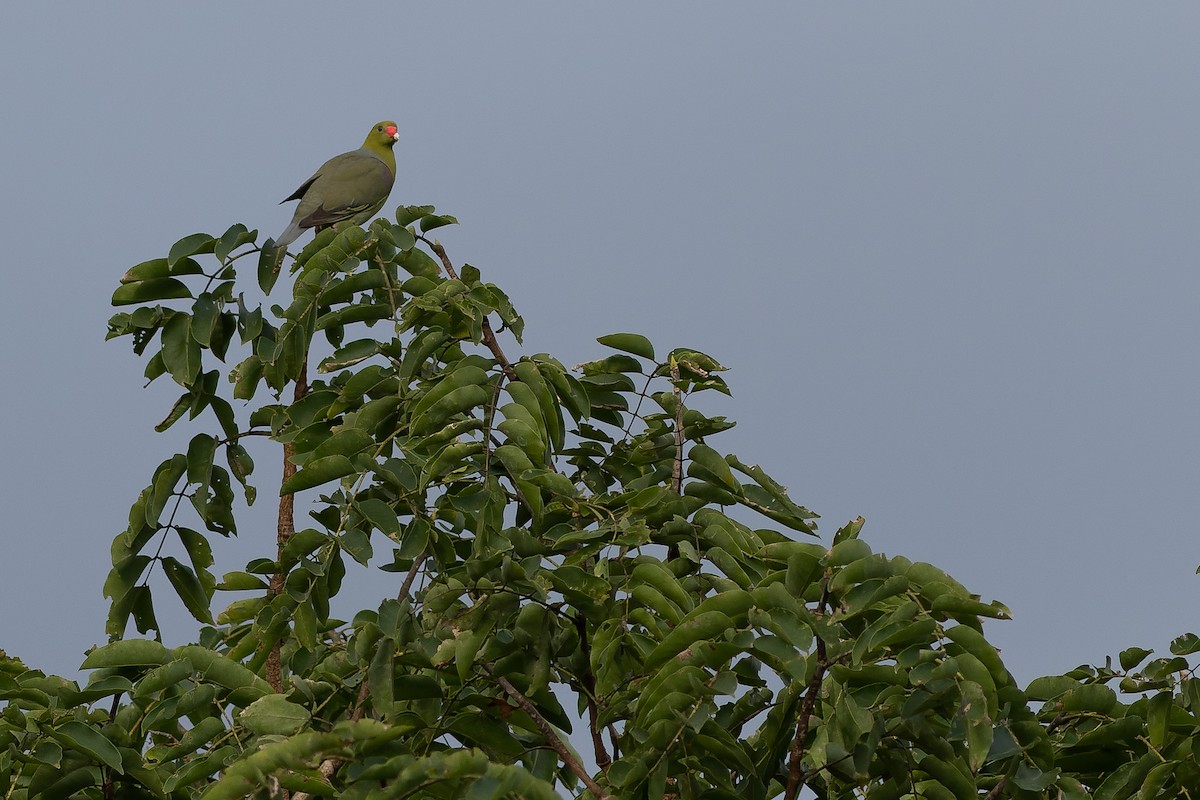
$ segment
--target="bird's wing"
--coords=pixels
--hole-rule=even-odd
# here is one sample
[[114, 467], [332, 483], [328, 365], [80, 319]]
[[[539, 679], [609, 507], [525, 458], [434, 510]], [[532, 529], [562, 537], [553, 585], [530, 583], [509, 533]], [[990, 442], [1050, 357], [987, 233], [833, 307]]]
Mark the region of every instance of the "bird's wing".
[[367, 209], [378, 206], [390, 192], [395, 177], [385, 163], [373, 155], [359, 151], [353, 151], [333, 158], [320, 168], [317, 172], [296, 194], [301, 201], [296, 210], [302, 227], [313, 227], [330, 224], [350, 218]]

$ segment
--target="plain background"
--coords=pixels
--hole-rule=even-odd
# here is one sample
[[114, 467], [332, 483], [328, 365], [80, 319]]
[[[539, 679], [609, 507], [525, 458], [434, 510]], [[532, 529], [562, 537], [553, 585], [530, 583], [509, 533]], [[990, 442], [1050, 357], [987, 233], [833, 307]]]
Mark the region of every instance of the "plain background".
[[[711, 443], [765, 468], [822, 517], [823, 537], [861, 513], [874, 549], [937, 563], [977, 593], [1009, 604], [1015, 619], [986, 626], [1021, 682], [1137, 646], [1159, 648], [1196, 625], [1197, 346], [1200, 10], [1187, 3], [672, 4], [397, 4], [334, 8], [318, 3], [211, 4], [195, 9], [147, 3], [10, 5], [0, 21], [0, 72], [5, 76], [0, 145], [0, 216], [5, 291], [0, 292], [3, 545], [0, 573], [0, 647], [40, 669], [74, 675], [87, 647], [102, 642], [109, 544], [156, 465], [201, 428], [152, 433], [178, 392], [165, 377], [146, 389], [127, 342], [103, 342], [110, 295], [123, 271], [198, 229], [218, 234], [235, 221], [275, 236], [293, 208], [276, 204], [328, 156], [356, 147], [376, 119], [400, 121], [399, 176], [389, 205], [432, 203], [463, 222], [439, 234], [457, 263], [468, 261], [509, 292], [527, 322], [526, 352], [550, 351], [569, 365], [604, 354], [594, 337], [617, 331], [644, 332], [659, 348], [698, 347], [725, 363], [734, 396], [711, 407], [740, 424]], [[235, 543], [218, 542], [218, 567], [229, 570], [270, 551], [274, 462], [259, 461], [260, 499]], [[166, 642], [188, 642], [196, 628], [162, 584], [158, 592]], [[377, 603], [367, 577], [342, 611]]]

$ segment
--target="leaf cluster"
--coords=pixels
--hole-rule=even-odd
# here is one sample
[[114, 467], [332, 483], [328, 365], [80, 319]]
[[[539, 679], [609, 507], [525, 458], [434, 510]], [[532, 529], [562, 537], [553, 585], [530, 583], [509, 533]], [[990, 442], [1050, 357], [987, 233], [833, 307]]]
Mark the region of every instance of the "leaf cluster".
[[[369, 226], [323, 230], [291, 263], [290, 300], [266, 306], [286, 258], [243, 226], [182, 238], [165, 257], [133, 266], [114, 293], [109, 338], [128, 339], [151, 381], [167, 377], [182, 389], [158, 430], [187, 419], [203, 429], [155, 469], [111, 547], [109, 643], [88, 654], [86, 687], [0, 659], [0, 791], [7, 797], [239, 798], [249, 796], [454, 797], [793, 798], [804, 788], [822, 798], [1173, 797], [1198, 784], [1196, 688], [1186, 656], [1200, 649], [1195, 636], [1178, 639], [1172, 656], [1135, 669], [1150, 653], [1135, 648], [1121, 653], [1121, 668], [1082, 668], [1020, 689], [983, 633], [982, 620], [1009, 616], [1003, 604], [984, 601], [934, 565], [872, 552], [856, 519], [822, 543], [815, 516], [761, 468], [713, 446], [733, 422], [698, 410], [697, 395], [729, 392], [716, 359], [685, 347], [662, 354], [639, 333], [600, 337], [610, 354], [570, 369], [547, 352], [507, 357], [492, 326], [519, 345], [524, 322], [507, 296], [468, 264], [456, 269], [430, 232], [456, 220], [415, 205]], [[239, 507], [260, 499], [247, 437], [273, 442], [287, 461], [278, 500], [284, 512], [300, 496], [311, 509], [306, 527], [281, 529], [242, 570], [214, 575], [214, 545], [238, 532]], [[395, 575], [396, 592], [345, 621], [329, 613], [348, 576], [348, 561]], [[203, 626], [197, 643], [171, 649], [161, 644], [154, 597], [167, 587]], [[253, 286], [238, 277], [243, 263], [255, 265]]]

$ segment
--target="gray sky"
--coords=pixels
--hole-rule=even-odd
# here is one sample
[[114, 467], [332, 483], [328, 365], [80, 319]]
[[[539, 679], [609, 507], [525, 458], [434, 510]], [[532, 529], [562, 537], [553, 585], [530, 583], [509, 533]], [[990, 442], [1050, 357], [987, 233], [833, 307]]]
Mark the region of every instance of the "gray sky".
[[[0, 142], [0, 220], [6, 268], [0, 310], [6, 439], [0, 464], [4, 557], [0, 562], [0, 646], [39, 668], [73, 675], [87, 646], [102, 642], [109, 543], [156, 465], [198, 429], [152, 433], [177, 393], [166, 378], [142, 390], [142, 361], [102, 336], [119, 274], [199, 229], [218, 234], [235, 221], [276, 235], [292, 211], [276, 204], [328, 157], [358, 145], [370, 124], [387, 116], [400, 121], [399, 174], [390, 204], [432, 203], [464, 224], [441, 232], [448, 251], [506, 289], [527, 320], [527, 352], [550, 351], [569, 365], [601, 355], [595, 336], [626, 330], [648, 334], [660, 348], [696, 346], [724, 362], [735, 397], [712, 407], [740, 424], [711, 443], [763, 466], [823, 518], [824, 535], [861, 513], [874, 549], [937, 563], [976, 592], [1009, 604], [1016, 620], [987, 627], [1022, 682], [1137, 645], [1163, 649], [1173, 636], [1195, 628], [1198, 494], [1196, 369], [1200, 183], [1199, 10], [1194, 4], [1012, 3], [998, 4], [447, 4], [396, 5], [370, 19], [316, 4], [6, 6], [0, 30], [0, 72], [6, 76]], [[217, 550], [225, 570], [270, 550], [274, 465], [260, 461], [261, 499], [239, 541]], [[167, 643], [187, 641], [194, 628], [165, 585], [158, 592]]]

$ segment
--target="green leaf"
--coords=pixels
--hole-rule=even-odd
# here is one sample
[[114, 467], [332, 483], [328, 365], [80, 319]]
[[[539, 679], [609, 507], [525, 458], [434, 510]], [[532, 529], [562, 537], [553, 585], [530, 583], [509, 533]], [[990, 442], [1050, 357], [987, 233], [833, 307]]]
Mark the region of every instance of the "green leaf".
[[405, 227], [422, 218], [434, 213], [435, 207], [431, 205], [424, 205], [420, 206], [401, 206], [396, 209], [395, 216], [398, 225]]
[[272, 240], [268, 240], [269, 244], [265, 244], [260, 252], [257, 268], [257, 275], [259, 286], [265, 295], [269, 295], [281, 271], [282, 263], [286, 253], [285, 248], [278, 248]]
[[231, 472], [243, 488], [247, 505], [253, 505], [256, 498], [256, 489], [248, 483], [248, 478], [253, 473], [254, 463], [249, 453], [241, 444], [231, 443], [226, 446], [227, 462]]
[[159, 258], [139, 263], [130, 269], [120, 278], [120, 283], [124, 284], [183, 275], [202, 274], [202, 268], [196, 261], [190, 258], [185, 258], [172, 264], [165, 258]]
[[988, 711], [988, 706], [983, 687], [973, 681], [964, 681], [960, 687], [962, 698], [961, 710], [966, 723], [969, 761], [972, 772], [977, 772], [985, 762], [993, 744], [993, 722]]
[[207, 576], [207, 570], [214, 562], [211, 545], [205, 536], [194, 530], [177, 526], [176, 532], [187, 553], [198, 576], [206, 576], [211, 582], [211, 576]]
[[315, 487], [336, 479], [352, 474], [357, 471], [350, 459], [342, 455], [333, 455], [313, 460], [286, 481], [281, 488], [281, 495], [291, 494]]
[[741, 491], [741, 485], [734, 477], [731, 469], [725, 458], [712, 448], [702, 444], [694, 444], [688, 452], [689, 464], [687, 474], [691, 477], [698, 477], [723, 486], [736, 494]]
[[174, 278], [157, 278], [147, 280], [128, 283], [120, 285], [114, 292], [111, 299], [111, 305], [117, 307], [125, 305], [140, 304], [164, 300], [189, 298], [193, 296], [190, 289], [182, 282]]
[[193, 304], [192, 315], [191, 335], [202, 347], [209, 347], [213, 340], [214, 333], [220, 324], [220, 311], [215, 301], [209, 292], [203, 292]]
[[210, 599], [204, 588], [193, 571], [173, 557], [169, 556], [162, 559], [163, 569], [176, 592], [188, 610], [198, 621], [214, 625], [209, 604]]
[[116, 746], [102, 733], [95, 728], [78, 721], [68, 721], [50, 732], [58, 740], [106, 765], [118, 774], [124, 774], [121, 755]]
[[453, 371], [442, 376], [413, 407], [411, 413], [414, 420], [421, 418], [425, 414], [435, 405], [448, 395], [458, 389], [473, 387], [481, 387], [489, 382], [489, 374], [478, 366], [473, 364], [465, 364], [456, 367]]
[[172, 653], [176, 659], [189, 659], [201, 675], [208, 681], [230, 690], [248, 690], [245, 694], [252, 695], [254, 700], [271, 693], [271, 687], [266, 681], [244, 665], [222, 654], [201, 645], [185, 645], [174, 649]]
[[397, 513], [393, 508], [383, 501], [374, 498], [370, 498], [357, 503], [359, 510], [371, 523], [374, 527], [387, 535], [394, 537], [399, 534], [400, 528]]
[[792, 502], [788, 496], [786, 488], [774, 481], [760, 467], [748, 465], [731, 455], [726, 460], [732, 468], [746, 475], [756, 482], [757, 486], [747, 485], [743, 487], [745, 498], [741, 502], [748, 507], [761, 513], [769, 518], [796, 530], [815, 535], [815, 530], [807, 521], [819, 517], [807, 509]]
[[379, 353], [381, 345], [376, 339], [361, 339], [350, 343], [340, 348], [333, 354], [322, 361], [318, 369], [319, 372], [326, 373], [352, 366]]
[[288, 540], [282, 552], [281, 557], [284, 563], [296, 560], [313, 552], [330, 541], [330, 534], [312, 529], [304, 529], [293, 534]]
[[453, 390], [442, 396], [434, 403], [423, 408], [418, 415], [414, 415], [411, 427], [414, 434], [428, 434], [437, 430], [454, 416], [482, 406], [490, 400], [492, 393], [488, 388], [480, 385], [466, 385]]
[[214, 252], [216, 241], [211, 235], [203, 233], [197, 233], [185, 237], [177, 241], [170, 249], [167, 261], [169, 265], [173, 265], [185, 258], [194, 255]]
[[182, 454], [177, 454], [162, 463], [155, 472], [151, 486], [150, 494], [144, 508], [146, 524], [152, 527], [157, 527], [162, 514], [167, 504], [174, 495], [176, 486], [180, 478], [184, 476], [188, 463], [186, 456]]
[[165, 663], [170, 657], [170, 652], [159, 641], [147, 639], [122, 639], [92, 650], [85, 659], [80, 668], [86, 670], [135, 666], [157, 666]]
[[254, 591], [265, 590], [269, 585], [260, 577], [248, 572], [236, 571], [226, 573], [217, 587], [224, 591]]
[[1160, 793], [1161, 788], [1172, 778], [1178, 776], [1180, 763], [1172, 760], [1157, 765], [1150, 769], [1138, 792], [1138, 797], [1142, 798], [1171, 797]]
[[1149, 699], [1147, 706], [1146, 730], [1150, 743], [1156, 750], [1160, 750], [1164, 747], [1169, 733], [1172, 711], [1174, 707], [1172, 692], [1164, 691], [1158, 693]]
[[164, 326], [162, 333], [162, 351], [164, 364], [174, 380], [182, 386], [190, 387], [194, 384], [201, 369], [201, 346], [191, 335], [192, 316], [177, 311]]
[[215, 438], [207, 434], [202, 433], [196, 435], [189, 444], [187, 455], [187, 478], [189, 483], [196, 484], [199, 488], [194, 496], [194, 501], [198, 504], [198, 508], [203, 514], [203, 509], [208, 500], [208, 494], [217, 442]]
[[263, 735], [290, 735], [298, 732], [307, 723], [311, 716], [308, 710], [302, 706], [288, 701], [283, 695], [271, 694], [254, 701], [239, 714], [239, 720], [254, 732]]
[[634, 385], [625, 373], [643, 373], [643, 364], [636, 359], [626, 355], [610, 355], [610, 356], [581, 365], [583, 373], [588, 383], [613, 387], [628, 387], [631, 391]]
[[163, 782], [163, 791], [169, 793], [173, 792], [177, 786], [185, 786], [195, 783], [220, 771], [237, 758], [241, 753], [241, 748], [236, 748], [227, 745], [208, 752], [205, 756], [188, 762], [183, 765], [173, 774]]
[[424, 233], [439, 227], [459, 223], [455, 217], [448, 215], [429, 215], [421, 218], [419, 223], [421, 231]]
[[[409, 250], [416, 245], [416, 238], [412, 231], [406, 227], [398, 226], [392, 226], [390, 232], [393, 241], [398, 249], [404, 251]], [[399, 211], [396, 215], [399, 216]]]
[[958, 597], [948, 593], [935, 598], [930, 609], [935, 613], [948, 615], [957, 619], [981, 616], [999, 619], [1010, 619], [1011, 615], [1007, 607], [998, 602], [986, 603], [966, 597]]
[[1001, 725], [994, 728], [992, 745], [986, 760], [988, 763], [1009, 758], [1023, 752], [1021, 745], [1017, 742], [1008, 728]]
[[710, 610], [692, 614], [670, 632], [646, 659], [645, 666], [650, 669], [655, 669], [695, 643], [711, 640], [736, 624], [729, 614], [720, 610]]
[[368, 535], [357, 528], [346, 530], [340, 539], [341, 548], [351, 555], [354, 560], [363, 566], [367, 566], [373, 555], [373, 548]]
[[1119, 662], [1122, 669], [1127, 671], [1133, 669], [1147, 657], [1153, 653], [1152, 650], [1136, 647], [1130, 647], [1123, 651], [1119, 655]]
[[[1123, 764], [1106, 773], [1103, 781], [1093, 792], [1093, 800], [1117, 800], [1131, 797], [1141, 784], [1153, 767], [1161, 763], [1160, 755], [1153, 753], [1149, 753], [1136, 761]], [[1019, 781], [1018, 786], [1025, 788]]]
[[655, 360], [654, 348], [649, 339], [639, 334], [631, 333], [617, 333], [598, 337], [597, 342], [608, 347], [637, 355], [652, 361]]
[[431, 533], [431, 528], [428, 522], [424, 520], [414, 520], [404, 529], [399, 554], [401, 558], [412, 559], [416, 558], [427, 550]]
[[[1118, 702], [1116, 694], [1110, 687], [1102, 684], [1087, 684], [1077, 686], [1064, 695], [1061, 700], [1063, 710], [1069, 712], [1083, 712], [1104, 715], [1112, 713]], [[955, 630], [964, 626], [958, 626]]]
[[1067, 676], [1047, 676], [1034, 679], [1025, 690], [1029, 699], [1042, 701], [1051, 700], [1079, 687], [1079, 682]]
[[945, 635], [974, 656], [986, 667], [997, 687], [1005, 686], [1011, 684], [1011, 677], [1003, 664], [995, 647], [984, 638], [983, 634], [969, 626], [961, 624], [946, 630]]
[[918, 763], [918, 768], [937, 780], [944, 788], [950, 790], [953, 797], [961, 799], [968, 798], [974, 798], [978, 796], [974, 782], [958, 768], [957, 763], [952, 763], [929, 754], [922, 757]]
[[1175, 655], [1186, 655], [1200, 651], [1200, 637], [1193, 633], [1188, 633], [1180, 636], [1173, 640], [1170, 645], [1170, 652]]
[[378, 712], [387, 713], [391, 708], [395, 694], [395, 674], [396, 670], [395, 657], [395, 641], [390, 638], [384, 638], [378, 641], [376, 650], [370, 661], [367, 677], [372, 705]]
[[257, 231], [248, 231], [244, 224], [238, 223], [229, 227], [216, 243], [214, 247], [214, 253], [217, 259], [224, 262], [232, 251], [243, 244], [254, 241], [257, 235]]
[[321, 458], [333, 455], [340, 455], [351, 457], [370, 448], [376, 444], [373, 438], [365, 432], [357, 428], [344, 428], [334, 433], [322, 442], [312, 451], [315, 458]]
[[[1057, 769], [1045, 772], [1030, 764], [1026, 763], [1020, 766], [1013, 778], [1013, 783], [1018, 787], [1027, 791], [1039, 792], [1054, 784], [1057, 779], [1059, 771]], [[1097, 793], [1096, 798], [1101, 796]]]
[[192, 753], [206, 745], [214, 739], [225, 734], [227, 730], [223, 721], [218, 717], [208, 717], [199, 721], [181, 737], [178, 744], [166, 750], [162, 755], [162, 760], [171, 760]]

